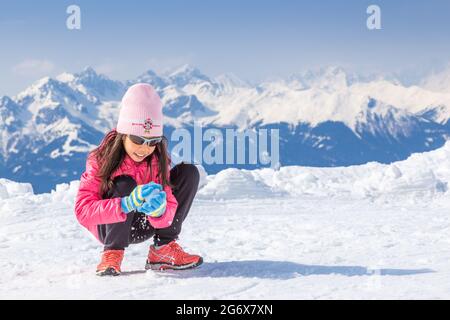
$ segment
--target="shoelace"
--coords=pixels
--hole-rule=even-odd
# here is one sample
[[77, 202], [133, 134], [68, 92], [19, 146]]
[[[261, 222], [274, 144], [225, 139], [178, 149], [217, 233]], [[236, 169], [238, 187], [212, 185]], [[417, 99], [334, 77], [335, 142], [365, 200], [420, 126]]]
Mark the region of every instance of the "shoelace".
[[180, 245], [179, 246], [176, 242], [172, 242], [170, 245], [172, 250], [174, 251], [175, 260], [185, 260], [180, 258], [190, 255], [188, 253], [184, 252]]
[[183, 253], [186, 254], [179, 245], [175, 242], [170, 242], [172, 243], [167, 244], [168, 248], [170, 249], [168, 255], [172, 257], [170, 260], [175, 261], [183, 260], [185, 259], [181, 259], [183, 255]]
[[112, 251], [105, 252], [102, 257], [102, 260], [101, 265], [107, 265], [120, 266], [123, 256], [123, 252], [117, 250], [110, 250]]

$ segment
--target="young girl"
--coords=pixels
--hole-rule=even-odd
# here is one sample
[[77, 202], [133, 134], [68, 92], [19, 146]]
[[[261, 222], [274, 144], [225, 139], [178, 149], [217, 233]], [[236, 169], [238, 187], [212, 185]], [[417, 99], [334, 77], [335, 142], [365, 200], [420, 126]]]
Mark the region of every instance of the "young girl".
[[145, 269], [186, 269], [198, 266], [203, 262], [201, 256], [188, 254], [176, 243], [182, 224], [188, 213], [198, 188], [199, 172], [194, 165], [181, 163], [170, 170], [170, 160], [167, 150], [167, 143], [163, 135], [163, 125], [162, 104], [160, 98], [152, 86], [145, 84], [135, 84], [129, 88], [123, 97], [117, 127], [107, 134], [100, 145], [89, 154], [85, 171], [81, 176], [79, 190], [76, 198], [75, 211], [78, 221], [92, 233], [104, 246], [101, 262], [97, 267], [97, 275], [120, 275], [125, 248], [130, 244], [139, 243], [154, 237], [154, 245], [150, 246]]

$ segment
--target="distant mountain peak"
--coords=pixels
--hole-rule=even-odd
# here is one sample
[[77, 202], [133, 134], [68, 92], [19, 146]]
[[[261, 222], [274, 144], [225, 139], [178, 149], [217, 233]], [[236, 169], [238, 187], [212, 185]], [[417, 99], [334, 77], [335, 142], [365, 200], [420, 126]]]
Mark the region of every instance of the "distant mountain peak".
[[201, 81], [210, 81], [209, 77], [203, 74], [199, 69], [188, 64], [186, 64], [176, 69], [167, 76], [173, 84], [180, 86], [184, 86], [190, 83]]
[[245, 81], [240, 78], [233, 73], [229, 72], [221, 74], [220, 75], [214, 78], [215, 82], [216, 82], [225, 86], [244, 87], [249, 87], [250, 85]]
[[81, 72], [76, 75], [82, 76], [80, 75], [94, 76], [98, 76], [98, 73], [90, 66], [86, 66]]
[[58, 76], [57, 79], [69, 85], [72, 89], [94, 97], [94, 99], [90, 98], [90, 100], [100, 99], [105, 101], [120, 100], [125, 91], [125, 84], [119, 81], [113, 80], [102, 74], [97, 73], [92, 67], [89, 66], [84, 68], [81, 72], [73, 74], [68, 73], [64, 73]]
[[193, 66], [189, 64], [185, 64], [176, 68], [170, 72], [168, 76], [171, 77], [176, 76], [180, 74], [191, 74], [200, 73], [200, 70], [196, 67]]
[[165, 78], [160, 76], [154, 71], [150, 69], [138, 76], [136, 80], [129, 81], [128, 80], [127, 85], [131, 85], [137, 83], [146, 83], [150, 84], [156, 88], [158, 90], [159, 90], [168, 85], [168, 80]]
[[54, 91], [58, 91], [66, 85], [66, 84], [58, 80], [49, 77], [45, 77], [35, 81], [32, 85], [21, 92], [13, 99], [16, 101], [21, 101], [23, 98], [33, 96], [45, 96], [54, 92]]
[[47, 76], [48, 77], [44, 77], [38, 80], [31, 85], [31, 87], [35, 87], [39, 88], [45, 86], [45, 85], [54, 84], [54, 82], [55, 80]]
[[82, 81], [98, 79], [104, 79], [108, 80], [110, 79], [106, 76], [101, 74], [99, 74], [92, 68], [93, 67], [87, 66], [82, 71], [75, 73], [64, 72], [55, 77], [59, 81], [66, 83], [77, 81]]
[[89, 81], [100, 80], [110, 81], [117, 82], [113, 80], [112, 80], [107, 76], [106, 75], [97, 73], [93, 67], [87, 66], [81, 72], [77, 73], [74, 74], [75, 78], [77, 78], [81, 80], [91, 80]]
[[141, 76], [144, 75], [159, 77], [155, 71], [151, 69], [146, 70], [143, 74], [142, 72]]
[[309, 88], [328, 89], [334, 89], [346, 87], [350, 85], [355, 81], [356, 75], [353, 74], [345, 70], [344, 68], [335, 66], [328, 66], [315, 69], [310, 69], [302, 72], [296, 73], [290, 77], [289, 77], [288, 81], [295, 84], [296, 87], [305, 88], [305, 89]]

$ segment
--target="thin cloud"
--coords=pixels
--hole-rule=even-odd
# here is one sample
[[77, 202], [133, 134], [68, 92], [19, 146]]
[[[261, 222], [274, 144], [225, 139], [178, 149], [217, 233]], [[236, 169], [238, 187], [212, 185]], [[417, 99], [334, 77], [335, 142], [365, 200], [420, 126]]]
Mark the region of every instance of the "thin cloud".
[[14, 75], [25, 77], [37, 77], [47, 75], [55, 70], [55, 66], [52, 62], [48, 60], [32, 59], [27, 59], [12, 67], [12, 71]]

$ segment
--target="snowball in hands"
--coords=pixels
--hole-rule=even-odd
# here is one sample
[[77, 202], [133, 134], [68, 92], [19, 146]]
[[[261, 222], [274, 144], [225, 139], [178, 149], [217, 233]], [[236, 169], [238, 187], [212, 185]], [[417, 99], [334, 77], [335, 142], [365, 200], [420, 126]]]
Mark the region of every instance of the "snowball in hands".
[[126, 213], [136, 210], [141, 207], [144, 203], [146, 198], [150, 197], [154, 191], [158, 193], [162, 190], [162, 186], [153, 182], [147, 184], [143, 185], [139, 185], [131, 192], [129, 196], [123, 197], [121, 200], [121, 207], [123, 212]]
[[156, 218], [161, 216], [165, 213], [167, 201], [166, 203], [166, 194], [164, 191], [154, 190], [151, 194], [151, 195], [145, 198], [145, 201], [143, 205], [139, 208], [138, 207], [138, 211], [143, 213], [151, 217]]

